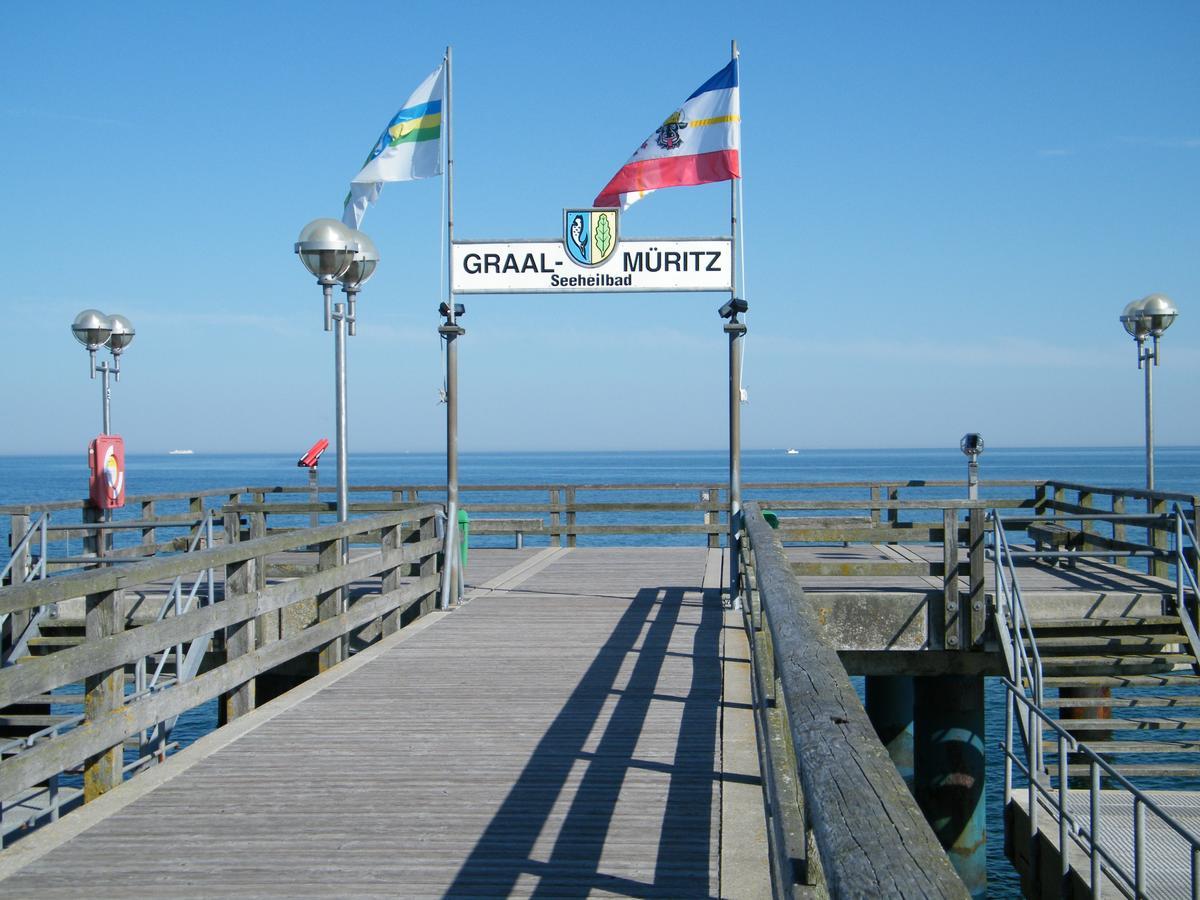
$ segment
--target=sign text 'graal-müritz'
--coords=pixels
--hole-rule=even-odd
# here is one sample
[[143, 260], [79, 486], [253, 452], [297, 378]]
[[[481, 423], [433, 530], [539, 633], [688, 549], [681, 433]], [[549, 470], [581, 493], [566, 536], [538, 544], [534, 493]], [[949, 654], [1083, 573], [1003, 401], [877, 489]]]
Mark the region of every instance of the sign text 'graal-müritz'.
[[455, 241], [452, 246], [452, 291], [459, 294], [486, 293], [697, 291], [730, 292], [732, 285], [731, 241], [727, 238], [697, 238], [620, 240], [618, 231], [619, 211], [613, 208], [564, 209], [562, 240], [517, 240], [498, 242]]

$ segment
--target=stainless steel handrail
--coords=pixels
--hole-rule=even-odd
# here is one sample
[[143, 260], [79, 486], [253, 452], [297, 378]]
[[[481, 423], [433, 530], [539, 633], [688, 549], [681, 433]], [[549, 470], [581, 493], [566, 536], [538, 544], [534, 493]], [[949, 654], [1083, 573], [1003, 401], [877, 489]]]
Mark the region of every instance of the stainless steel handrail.
[[[1015, 765], [1027, 779], [1030, 843], [1036, 843], [1039, 832], [1038, 811], [1044, 798], [1048, 810], [1058, 817], [1059, 854], [1065, 874], [1070, 862], [1065, 847], [1068, 840], [1073, 842], [1089, 856], [1092, 897], [1100, 897], [1105, 874], [1138, 897], [1146, 897], [1145, 815], [1149, 811], [1188, 845], [1192, 900], [1200, 899], [1200, 836], [1175, 819], [1143, 791], [1136, 787], [1096, 752], [1072, 735], [1027, 696], [1020, 686], [1005, 677], [1006, 699], [1004, 802], [1007, 809], [1013, 794], [1013, 769]], [[1021, 704], [1025, 714], [1055, 732], [1058, 744], [1059, 766], [1057, 789], [1033, 764], [1026, 765], [1013, 748], [1014, 704]], [[1102, 776], [1134, 798], [1133, 815], [1132, 870], [1120, 859], [1121, 853], [1105, 842], [1100, 788]], [[1088, 821], [1084, 824], [1070, 809], [1071, 790], [1067, 764], [1069, 756], [1086, 758], [1089, 769]], [[1027, 743], [1024, 757], [1029, 760], [1033, 752]]]

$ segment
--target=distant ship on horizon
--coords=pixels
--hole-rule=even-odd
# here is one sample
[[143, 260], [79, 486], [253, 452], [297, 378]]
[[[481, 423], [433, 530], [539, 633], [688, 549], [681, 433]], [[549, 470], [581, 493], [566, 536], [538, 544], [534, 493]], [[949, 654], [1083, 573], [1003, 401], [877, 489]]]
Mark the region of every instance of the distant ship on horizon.
[[789, 455], [798, 455], [799, 451], [795, 448], [788, 448], [785, 452]]
[[168, 455], [191, 455], [195, 452], [190, 449], [173, 449], [169, 451]]

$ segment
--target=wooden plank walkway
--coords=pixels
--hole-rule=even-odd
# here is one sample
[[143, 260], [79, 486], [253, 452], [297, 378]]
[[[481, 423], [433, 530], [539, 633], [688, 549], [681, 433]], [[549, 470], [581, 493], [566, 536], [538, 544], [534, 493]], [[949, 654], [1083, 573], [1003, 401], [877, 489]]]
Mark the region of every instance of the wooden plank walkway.
[[469, 603], [451, 615], [436, 614], [237, 722], [203, 739], [153, 772], [124, 786], [0, 855], [5, 895], [50, 897], [159, 895], [209, 897], [584, 895], [696, 897], [720, 893], [722, 674], [720, 651], [723, 617], [719, 591], [703, 584], [718, 584], [721, 553], [700, 548], [642, 549], [611, 548], [471, 552]]

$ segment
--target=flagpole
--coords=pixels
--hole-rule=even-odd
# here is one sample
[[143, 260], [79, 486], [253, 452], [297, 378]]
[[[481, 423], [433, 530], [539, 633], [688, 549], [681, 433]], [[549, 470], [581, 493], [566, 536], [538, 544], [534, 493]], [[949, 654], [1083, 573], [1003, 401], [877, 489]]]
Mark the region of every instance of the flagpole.
[[[728, 544], [730, 558], [729, 567], [729, 597], [731, 608], [741, 609], [740, 570], [740, 535], [742, 531], [741, 464], [741, 429], [740, 425], [741, 385], [741, 365], [745, 325], [738, 322], [736, 312], [725, 327], [729, 337], [729, 532]], [[732, 281], [731, 300], [737, 298], [737, 233], [738, 217], [737, 190], [738, 178], [731, 178], [730, 182], [731, 250], [731, 263]], [[736, 40], [731, 40], [731, 58], [736, 62], [739, 56]]]
[[446, 397], [446, 433], [447, 513], [440, 604], [442, 609], [450, 608], [452, 594], [456, 603], [460, 598], [456, 585], [462, 584], [461, 559], [459, 552], [458, 523], [458, 413], [457, 338], [466, 333], [456, 322], [453, 283], [453, 165], [452, 72], [452, 48], [447, 45], [445, 58], [446, 74], [443, 121], [445, 125], [446, 143], [447, 252], [448, 270], [445, 322], [439, 329], [439, 333], [446, 342], [446, 368], [445, 375]]

